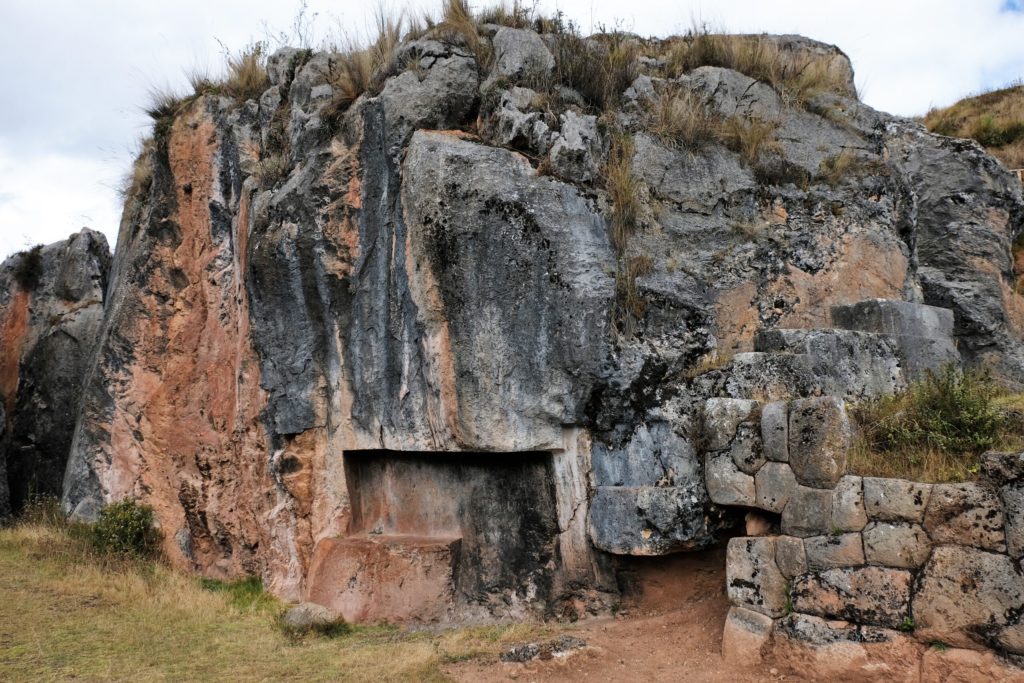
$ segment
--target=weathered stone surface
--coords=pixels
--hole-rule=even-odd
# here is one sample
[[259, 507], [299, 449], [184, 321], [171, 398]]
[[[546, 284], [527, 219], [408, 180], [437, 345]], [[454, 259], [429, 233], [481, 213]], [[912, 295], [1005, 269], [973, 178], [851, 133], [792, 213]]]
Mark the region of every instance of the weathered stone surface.
[[1024, 558], [1024, 481], [1004, 485], [1000, 490], [1000, 495], [1003, 506], [1005, 521], [1005, 530], [1007, 550], [1011, 557], [1018, 559]]
[[867, 525], [867, 516], [865, 508], [862, 481], [861, 477], [848, 475], [841, 478], [833, 491], [832, 508], [832, 529], [840, 531], [860, 531]]
[[737, 468], [742, 472], [749, 475], [755, 475], [766, 461], [762, 448], [759, 425], [749, 422], [744, 422], [737, 426], [736, 434], [729, 448], [729, 454]]
[[909, 571], [877, 567], [839, 568], [804, 575], [794, 581], [792, 589], [793, 606], [796, 611], [824, 617], [845, 619], [860, 624], [878, 625], [888, 628], [900, 628], [910, 617], [911, 582], [912, 576]]
[[799, 575], [806, 573], [808, 569], [806, 552], [803, 539], [791, 536], [777, 536], [775, 540], [776, 548], [776, 564], [785, 577], [791, 579]]
[[780, 462], [788, 462], [789, 458], [788, 443], [788, 403], [784, 401], [774, 401], [762, 406], [761, 419], [762, 447], [766, 458], [771, 461]]
[[717, 529], [703, 511], [705, 501], [702, 486], [668, 487], [600, 487], [596, 489], [590, 507], [589, 528], [593, 545], [607, 552], [628, 555], [660, 555], [678, 551], [699, 549], [712, 543]]
[[851, 426], [842, 400], [832, 396], [807, 399], [798, 399], [790, 404], [789, 431], [789, 444], [790, 464], [798, 481], [803, 485], [818, 488], [833, 488], [845, 472], [847, 453], [851, 438]]
[[1002, 508], [997, 494], [989, 487], [974, 483], [934, 485], [924, 516], [923, 527], [935, 544], [957, 544], [1002, 552], [1006, 550]]
[[831, 515], [832, 507], [832, 491], [825, 489], [810, 488], [798, 485], [793, 492], [788, 503], [782, 513], [781, 526], [783, 533], [803, 538], [831, 533], [832, 527]]
[[304, 602], [288, 609], [282, 614], [281, 619], [287, 626], [300, 632], [335, 623], [339, 618], [336, 613], [320, 604]]
[[325, 606], [351, 622], [405, 621], [428, 622], [446, 621], [454, 614], [459, 539], [373, 536], [365, 538], [325, 539], [319, 542], [311, 562], [307, 600]]
[[555, 64], [554, 58], [537, 33], [532, 31], [507, 27], [500, 27], [492, 38], [495, 61], [495, 75], [515, 79], [527, 76], [542, 77], [551, 71]]
[[774, 622], [771, 617], [749, 609], [734, 606], [728, 611], [722, 636], [722, 655], [727, 661], [742, 662], [752, 664], [759, 662], [762, 658], [764, 650], [770, 639]]
[[708, 495], [711, 501], [718, 505], [735, 506], [756, 506], [756, 489], [755, 478], [739, 470], [728, 451], [720, 451], [715, 453], [708, 453], [705, 459], [705, 476]]
[[824, 536], [817, 536], [804, 539], [808, 567], [810, 571], [817, 571], [841, 567], [851, 567], [865, 564], [865, 552], [860, 533], [847, 533], [845, 534], [831, 534]]
[[999, 485], [1024, 480], [1024, 452], [1018, 453], [1007, 453], [991, 451], [982, 455], [982, 470], [989, 479]]
[[785, 673], [798, 680], [839, 681], [854, 683], [904, 681], [916, 681], [918, 677], [921, 646], [910, 638], [893, 630], [825, 620], [811, 615], [793, 613], [778, 621], [774, 632], [772, 663]]
[[737, 429], [741, 423], [749, 419], [758, 406], [758, 402], [746, 399], [712, 398], [706, 401], [704, 409], [704, 448], [709, 451], [716, 451], [728, 448], [737, 434]]
[[866, 511], [869, 519], [883, 521], [922, 523], [933, 485], [913, 482], [898, 479], [863, 477], [863, 485]]
[[954, 317], [950, 309], [901, 301], [875, 299], [832, 308], [832, 317], [834, 325], [850, 330], [859, 330], [887, 335], [896, 340], [901, 363], [908, 379], [919, 379], [929, 370], [939, 370], [943, 365], [960, 360], [952, 337]]
[[959, 648], [939, 648], [933, 647], [926, 650], [922, 656], [921, 665], [920, 683], [974, 683], [992, 681], [1003, 683], [1024, 683], [1024, 670], [991, 653]]
[[755, 477], [756, 506], [760, 508], [772, 512], [781, 513], [798, 485], [791, 469], [786, 463], [768, 462], [759, 469]]
[[592, 115], [581, 115], [569, 110], [560, 116], [558, 133], [553, 137], [549, 155], [554, 172], [560, 177], [583, 183], [590, 182], [598, 177], [603, 150], [603, 142], [597, 124], [597, 117]]
[[728, 595], [733, 605], [746, 608], [771, 617], [781, 617], [787, 612], [787, 579], [779, 570], [775, 561], [775, 540], [769, 537], [748, 538], [738, 537], [729, 540], [726, 558], [726, 582]]
[[665, 421], [639, 425], [623, 447], [613, 447], [599, 441], [594, 443], [592, 449], [592, 461], [596, 486], [674, 486], [677, 481], [681, 483], [696, 481], [701, 475], [700, 463], [691, 442], [678, 434]]
[[[99, 337], [111, 259], [104, 236], [86, 228], [64, 241], [12, 256], [0, 266], [0, 401], [6, 409], [6, 428], [0, 438], [0, 476], [6, 468], [0, 487], [0, 517], [8, 511], [18, 512], [32, 496], [60, 496], [82, 395], [82, 385], [92, 363], [94, 349]], [[21, 282], [16, 274], [24, 262], [37, 262], [24, 270], [28, 273]]]
[[814, 358], [821, 377], [829, 379], [824, 390], [829, 394], [857, 398], [874, 397], [891, 394], [903, 388], [906, 384], [901, 366], [896, 342], [890, 336], [847, 330], [823, 329], [773, 329], [760, 331], [755, 338], [755, 349], [759, 351], [797, 353], [806, 354]]
[[939, 546], [934, 549], [929, 560], [922, 570], [913, 601], [915, 635], [922, 639], [939, 641], [959, 647], [976, 648], [983, 645], [1024, 655], [1024, 642], [1020, 638], [1020, 628], [1024, 602], [1024, 578], [1009, 557], [971, 548], [952, 546]]
[[932, 544], [923, 528], [918, 525], [899, 522], [871, 522], [863, 532], [864, 554], [869, 564], [911, 569], [919, 568], [928, 558]]

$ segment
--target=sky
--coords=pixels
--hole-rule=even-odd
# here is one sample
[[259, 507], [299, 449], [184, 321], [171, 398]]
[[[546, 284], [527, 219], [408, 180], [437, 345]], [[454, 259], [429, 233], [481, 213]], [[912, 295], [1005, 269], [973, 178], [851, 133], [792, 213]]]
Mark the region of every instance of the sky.
[[[0, 0], [0, 83], [4, 84], [0, 114], [0, 258], [32, 245], [60, 240], [84, 226], [102, 231], [114, 246], [120, 217], [119, 186], [150, 123], [142, 110], [153, 87], [185, 89], [187, 70], [217, 71], [223, 63], [224, 45], [232, 49], [292, 32], [301, 0], [173, 0], [166, 2], [115, 0]], [[905, 116], [921, 115], [933, 106], [945, 106], [970, 93], [1005, 85], [1024, 77], [1024, 0], [633, 0], [537, 0], [537, 10], [547, 15], [559, 9], [585, 32], [614, 26], [645, 36], [668, 36], [702, 23], [733, 32], [798, 33], [839, 46], [850, 55], [864, 101], [875, 108]], [[304, 17], [316, 41], [328, 33], [365, 34], [376, 5], [368, 0], [309, 0]], [[439, 6], [439, 2], [385, 3], [385, 8], [423, 10]]]

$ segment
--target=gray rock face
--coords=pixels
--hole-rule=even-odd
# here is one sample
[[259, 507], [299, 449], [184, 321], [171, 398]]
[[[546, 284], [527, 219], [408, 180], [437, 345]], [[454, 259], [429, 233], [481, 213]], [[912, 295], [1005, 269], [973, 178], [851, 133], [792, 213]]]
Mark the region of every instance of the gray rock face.
[[940, 546], [935, 549], [924, 568], [914, 597], [913, 610], [916, 633], [921, 639], [934, 639], [961, 647], [976, 647], [981, 644], [1024, 655], [1024, 645], [1017, 634], [1021, 621], [1021, 607], [1024, 603], [1024, 579], [1009, 557], [979, 550], [952, 546]]
[[789, 438], [790, 464], [798, 480], [802, 485], [818, 488], [833, 488], [845, 472], [847, 453], [851, 440], [851, 427], [842, 401], [834, 396], [796, 400], [790, 405]]
[[1003, 486], [1000, 490], [1000, 494], [1005, 518], [1005, 530], [1007, 550], [1011, 557], [1020, 560], [1024, 555], [1024, 481]]
[[913, 576], [908, 571], [876, 567], [840, 568], [805, 575], [794, 581], [792, 592], [793, 606], [796, 611], [823, 617], [844, 619], [861, 624], [875, 625], [890, 628], [899, 628], [910, 616], [911, 581]]
[[623, 448], [614, 448], [600, 442], [594, 444], [592, 458], [594, 477], [597, 486], [672, 486], [679, 482], [689, 482], [699, 479], [701, 475], [701, 467], [694, 448], [690, 441], [676, 434], [668, 423], [657, 422], [650, 425], [640, 425]]
[[693, 550], [705, 547], [714, 540], [715, 520], [707, 518], [702, 511], [704, 504], [704, 491], [700, 486], [693, 485], [684, 487], [678, 486], [662, 488], [650, 486], [632, 487], [597, 487], [591, 502], [589, 522], [590, 538], [596, 547], [609, 553], [631, 555], [660, 555], [683, 550]]
[[517, 79], [528, 76], [545, 76], [555, 67], [555, 59], [538, 34], [529, 30], [501, 27], [496, 32], [492, 40], [495, 57], [495, 71], [496, 75], [512, 79]]
[[89, 370], [103, 315], [103, 305], [111, 259], [105, 238], [100, 233], [85, 229], [66, 240], [39, 249], [33, 284], [17, 283], [16, 271], [23, 260], [34, 256], [14, 255], [0, 267], [0, 369], [0, 401], [7, 406], [6, 431], [0, 438], [0, 459], [7, 467], [0, 490], [9, 490], [9, 508], [0, 492], [0, 516], [7, 510], [18, 511], [33, 496], [60, 496], [82, 393], [82, 383]]
[[988, 487], [972, 483], [958, 484], [934, 484], [924, 516], [923, 527], [933, 542], [938, 544], [947, 543], [971, 546], [986, 550], [1002, 552], [1006, 550], [1002, 508], [995, 492]]

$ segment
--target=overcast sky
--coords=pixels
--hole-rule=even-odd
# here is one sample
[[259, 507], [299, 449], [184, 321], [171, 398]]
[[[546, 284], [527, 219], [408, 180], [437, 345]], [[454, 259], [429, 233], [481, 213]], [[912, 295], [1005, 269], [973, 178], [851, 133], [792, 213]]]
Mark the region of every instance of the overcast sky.
[[[216, 70], [222, 63], [222, 44], [235, 48], [290, 28], [299, 8], [299, 0], [173, 0], [166, 2], [98, 0], [0, 0], [0, 81], [3, 91], [0, 113], [0, 258], [35, 243], [56, 241], [86, 225], [105, 233], [113, 246], [121, 212], [116, 190], [134, 155], [134, 146], [150, 125], [142, 110], [151, 86], [185, 87], [184, 71], [196, 67]], [[944, 106], [969, 93], [1010, 83], [1024, 76], [1024, 0], [772, 0], [634, 0], [542, 0], [537, 4], [545, 14], [559, 8], [586, 32], [600, 25], [616, 25], [644, 36], [680, 33], [699, 21], [735, 32], [799, 33], [840, 46], [851, 57], [865, 101], [875, 108], [907, 116], [922, 114], [931, 106]], [[348, 32], [363, 33], [374, 4], [365, 0], [310, 0], [308, 13], [319, 36], [343, 26]], [[391, 3], [387, 6], [429, 8], [432, 2]]]

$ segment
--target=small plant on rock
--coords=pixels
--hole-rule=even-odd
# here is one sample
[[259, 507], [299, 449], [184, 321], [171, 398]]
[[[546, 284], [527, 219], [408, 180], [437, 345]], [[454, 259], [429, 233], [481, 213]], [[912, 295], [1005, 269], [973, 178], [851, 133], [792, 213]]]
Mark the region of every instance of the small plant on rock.
[[153, 558], [158, 555], [162, 536], [156, 525], [152, 507], [128, 499], [109, 504], [101, 509], [98, 520], [91, 530], [91, 539], [94, 549], [101, 554], [129, 558]]

